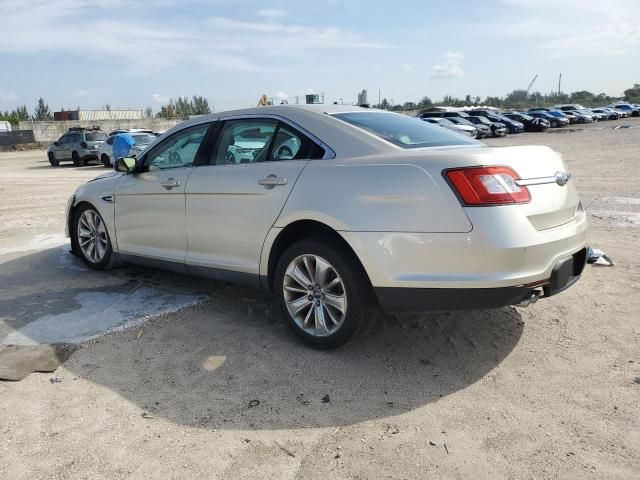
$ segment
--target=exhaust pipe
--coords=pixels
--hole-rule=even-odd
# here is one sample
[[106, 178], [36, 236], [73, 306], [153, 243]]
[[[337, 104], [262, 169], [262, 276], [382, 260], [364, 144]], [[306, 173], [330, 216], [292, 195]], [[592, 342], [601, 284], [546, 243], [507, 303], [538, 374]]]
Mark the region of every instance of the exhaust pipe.
[[525, 308], [534, 303], [543, 295], [543, 290], [534, 290], [526, 295], [521, 299], [519, 303], [513, 305], [519, 307]]

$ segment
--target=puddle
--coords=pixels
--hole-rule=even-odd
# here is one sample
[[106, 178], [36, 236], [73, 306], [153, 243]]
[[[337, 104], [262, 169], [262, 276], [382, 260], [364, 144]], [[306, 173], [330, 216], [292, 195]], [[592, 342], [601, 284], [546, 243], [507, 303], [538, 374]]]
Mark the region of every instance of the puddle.
[[151, 317], [172, 312], [197, 304], [206, 297], [199, 295], [179, 294], [162, 291], [153, 287], [141, 286], [127, 293], [113, 292], [81, 292], [73, 298], [80, 307], [68, 312], [45, 315], [8, 334], [3, 343], [7, 345], [27, 345], [65, 343], [79, 343], [102, 335], [106, 333], [120, 330], [140, 324]]

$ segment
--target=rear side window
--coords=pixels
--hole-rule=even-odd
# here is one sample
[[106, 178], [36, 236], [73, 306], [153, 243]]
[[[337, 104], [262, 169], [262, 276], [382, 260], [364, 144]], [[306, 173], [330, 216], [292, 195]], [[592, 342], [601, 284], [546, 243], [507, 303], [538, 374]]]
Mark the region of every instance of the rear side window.
[[408, 149], [441, 146], [472, 145], [481, 145], [481, 143], [455, 132], [432, 125], [417, 118], [403, 115], [383, 112], [351, 112], [345, 113], [333, 114], [337, 118], [369, 132], [383, 139], [400, 147]]

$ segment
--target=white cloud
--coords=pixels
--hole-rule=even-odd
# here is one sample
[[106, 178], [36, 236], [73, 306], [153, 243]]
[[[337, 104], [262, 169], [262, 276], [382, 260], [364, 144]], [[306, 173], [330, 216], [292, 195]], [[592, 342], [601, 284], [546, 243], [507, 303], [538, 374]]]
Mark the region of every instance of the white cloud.
[[262, 17], [269, 18], [277, 18], [284, 17], [287, 13], [283, 10], [271, 8], [265, 8], [258, 11], [258, 15]]
[[[158, 16], [133, 15], [116, 18], [114, 6], [126, 6], [125, 0], [61, 0], [57, 2], [0, 0], [0, 30], [5, 38], [11, 38], [12, 42], [0, 42], [0, 54], [24, 55], [37, 54], [60, 54], [86, 57], [91, 59], [102, 58], [104, 62], [126, 67], [130, 73], [147, 73], [182, 68], [201, 68], [214, 71], [255, 72], [274, 71], [278, 62], [271, 62], [265, 57], [272, 56], [279, 60], [285, 55], [292, 57], [308, 56], [309, 52], [323, 50], [382, 48], [386, 46], [372, 41], [353, 31], [329, 26], [320, 27], [281, 22], [280, 10], [266, 8], [260, 11], [261, 20], [253, 22], [222, 17], [206, 18], [194, 17], [182, 23]], [[82, 48], [77, 48], [78, 39], [82, 39]], [[90, 16], [86, 15], [88, 10], [96, 12]], [[150, 0], [161, 4], [166, 0]], [[189, 3], [197, 0], [182, 0]]]
[[460, 78], [465, 74], [461, 64], [464, 57], [461, 52], [447, 52], [445, 56], [445, 61], [439, 64], [434, 65], [433, 69], [432, 78]]
[[485, 23], [475, 25], [474, 32], [492, 33], [496, 37], [503, 40], [507, 37], [532, 44], [534, 50], [538, 50], [545, 58], [563, 58], [581, 56], [607, 56], [636, 54], [640, 49], [640, 25], [637, 20], [640, 16], [640, 2], [636, 0], [566, 0], [559, 2], [552, 0], [500, 0], [510, 8], [506, 11], [513, 17], [489, 26]]
[[155, 103], [159, 103], [164, 104], [168, 102], [169, 101], [169, 97], [165, 95], [157, 94], [157, 93], [152, 95], [152, 101]]

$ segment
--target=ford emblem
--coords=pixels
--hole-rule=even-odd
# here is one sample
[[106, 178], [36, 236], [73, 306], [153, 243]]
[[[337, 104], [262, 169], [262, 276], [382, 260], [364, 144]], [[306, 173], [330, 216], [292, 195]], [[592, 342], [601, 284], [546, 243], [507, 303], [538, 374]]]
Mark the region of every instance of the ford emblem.
[[555, 175], [555, 181], [559, 186], [563, 186], [567, 184], [571, 176], [570, 174], [563, 172], [556, 172]]

